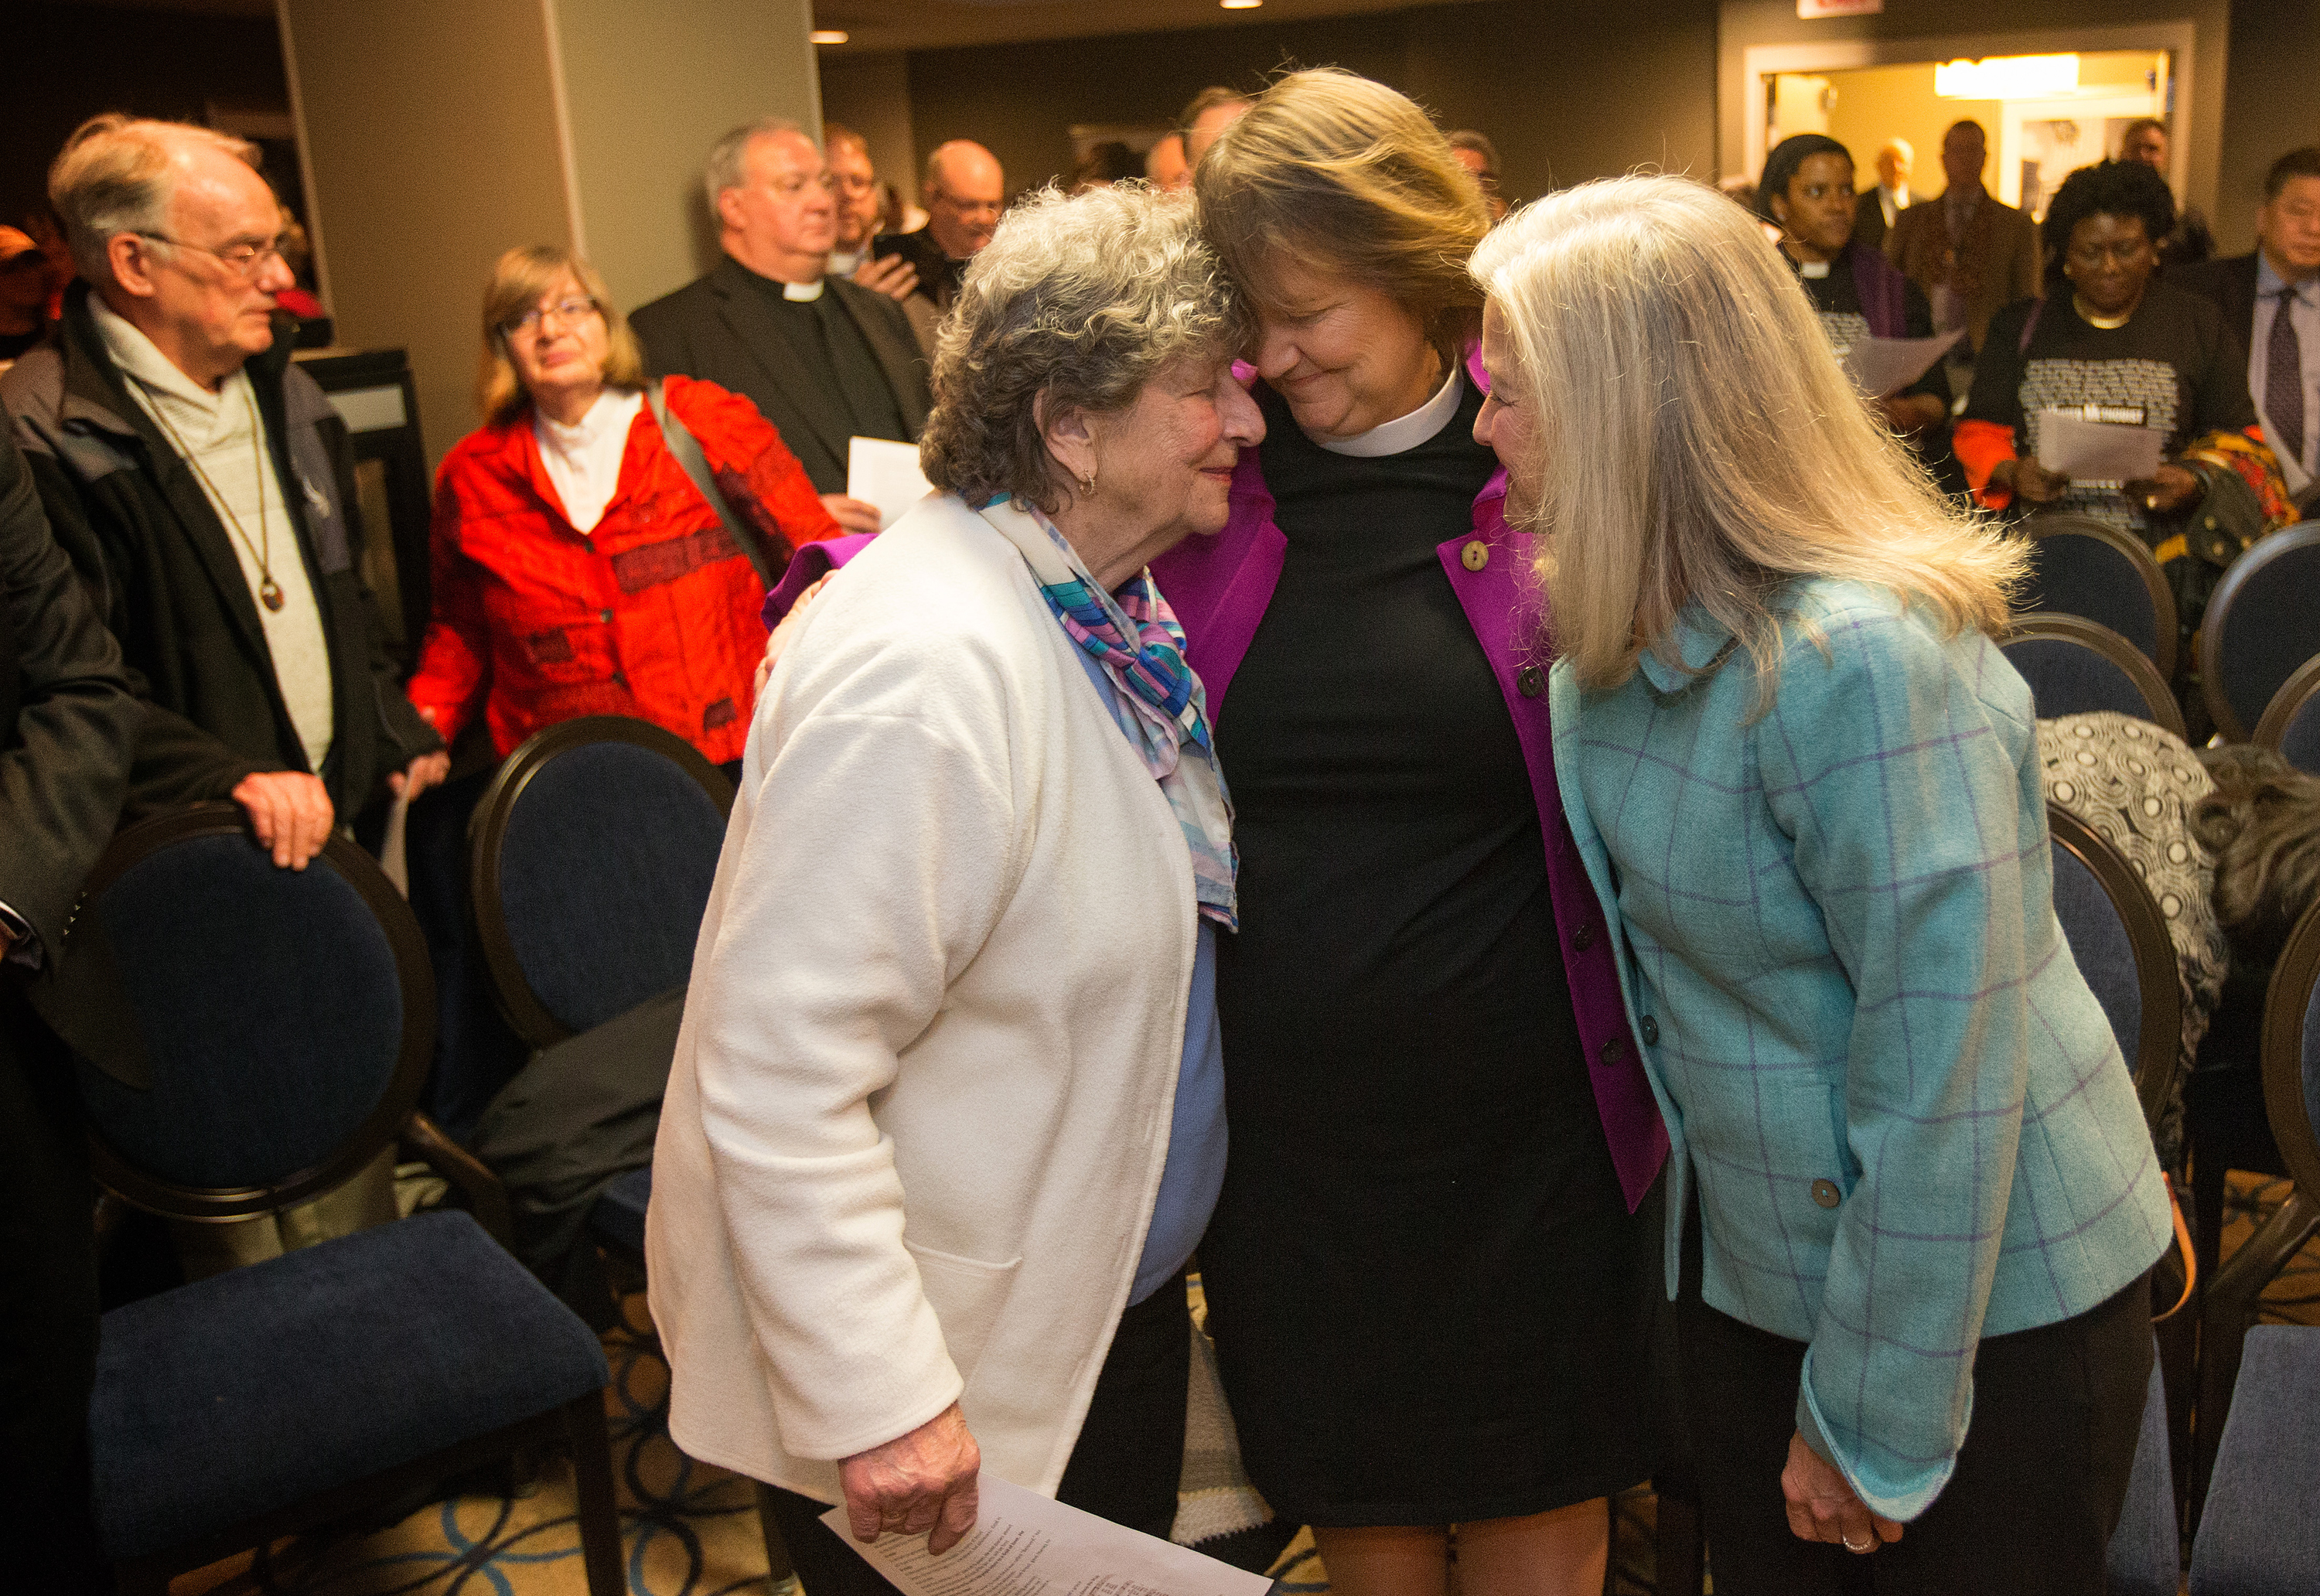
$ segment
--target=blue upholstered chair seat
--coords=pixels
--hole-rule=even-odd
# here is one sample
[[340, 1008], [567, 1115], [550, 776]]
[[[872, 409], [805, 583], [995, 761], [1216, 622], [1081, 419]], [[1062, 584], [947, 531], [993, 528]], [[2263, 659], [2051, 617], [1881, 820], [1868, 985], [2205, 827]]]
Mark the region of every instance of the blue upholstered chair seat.
[[2189, 1581], [2192, 1596], [2270, 1596], [2310, 1591], [2320, 1563], [2320, 1327], [2259, 1326], [2248, 1331], [2238, 1379], [2195, 1542]]
[[2162, 1372], [2154, 1360], [2125, 1501], [2108, 1549], [2108, 1589], [2111, 1596], [2176, 1596], [2180, 1587], [2180, 1554]]
[[2152, 709], [2132, 676], [2104, 657], [2075, 642], [2039, 637], [2003, 644], [2003, 653], [2032, 688], [2037, 714], [2042, 718], [2106, 710], [2150, 720]]
[[108, 1555], [118, 1560], [150, 1555], [548, 1411], [605, 1385], [608, 1367], [597, 1338], [463, 1213], [440, 1211], [368, 1229], [130, 1304], [104, 1315], [91, 1414], [96, 1517]]
[[590, 1226], [607, 1241], [639, 1256], [643, 1253], [645, 1219], [651, 1189], [651, 1169], [648, 1165], [621, 1175], [602, 1192], [591, 1211]]

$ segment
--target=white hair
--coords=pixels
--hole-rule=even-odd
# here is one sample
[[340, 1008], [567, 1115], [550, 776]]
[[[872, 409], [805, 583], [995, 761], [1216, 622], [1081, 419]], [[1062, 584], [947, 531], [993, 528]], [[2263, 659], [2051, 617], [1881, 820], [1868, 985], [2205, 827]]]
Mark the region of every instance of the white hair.
[[186, 145], [209, 148], [259, 170], [262, 157], [257, 146], [244, 140], [195, 124], [133, 117], [115, 113], [91, 117], [74, 131], [49, 171], [48, 197], [64, 223], [69, 248], [81, 274], [94, 284], [113, 277], [108, 252], [110, 239], [125, 232], [145, 236], [165, 255], [170, 247], [154, 236], [165, 232], [178, 172], [173, 156]]
[[1792, 577], [1825, 575], [1878, 585], [1926, 607], [1947, 630], [2001, 628], [2025, 555], [1990, 528], [1953, 513], [1926, 472], [1873, 417], [1839, 363], [1809, 299], [1752, 217], [1700, 183], [1672, 177], [1634, 177], [1580, 185], [1524, 209], [1483, 240], [1470, 268], [1503, 320], [1516, 369], [1498, 375], [1529, 413], [1540, 501], [1534, 511], [1557, 648], [1590, 689], [1625, 683], [1645, 648], [1683, 670], [1671, 631], [1682, 609], [1697, 603], [1749, 649], [1767, 705], [1780, 664], [1780, 592]]
[[720, 138], [711, 150], [704, 164], [704, 191], [712, 218], [717, 215], [719, 198], [725, 190], [747, 186], [746, 165], [748, 148], [758, 139], [791, 132], [814, 141], [797, 121], [767, 115], [734, 128]]

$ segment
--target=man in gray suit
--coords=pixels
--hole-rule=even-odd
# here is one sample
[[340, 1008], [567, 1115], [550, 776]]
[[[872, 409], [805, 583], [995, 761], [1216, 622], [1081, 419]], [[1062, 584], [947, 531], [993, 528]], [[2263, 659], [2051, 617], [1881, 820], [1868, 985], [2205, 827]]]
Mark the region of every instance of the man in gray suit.
[[835, 204], [822, 152], [796, 123], [770, 118], [735, 129], [718, 142], [707, 159], [706, 187], [725, 258], [707, 276], [630, 313], [630, 324], [644, 344], [649, 371], [705, 379], [752, 400], [798, 458], [836, 520], [848, 531], [878, 530], [878, 510], [846, 494], [849, 437], [916, 441], [931, 405], [927, 367], [906, 316], [892, 299], [826, 274], [836, 235]]

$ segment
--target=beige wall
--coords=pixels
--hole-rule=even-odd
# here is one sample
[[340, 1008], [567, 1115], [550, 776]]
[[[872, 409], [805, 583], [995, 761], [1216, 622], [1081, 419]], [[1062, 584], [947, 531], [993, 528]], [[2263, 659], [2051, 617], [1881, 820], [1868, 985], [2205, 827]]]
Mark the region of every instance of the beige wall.
[[1832, 75], [1838, 97], [1826, 131], [1850, 150], [1856, 164], [1856, 185], [1864, 189], [1876, 182], [1875, 156], [1887, 139], [1898, 136], [1910, 141], [1916, 158], [1910, 183], [1914, 197], [1938, 195], [1946, 186], [1940, 164], [1940, 145], [1948, 126], [1966, 118], [1980, 122], [1989, 137], [1991, 157], [1984, 180], [1993, 191], [1997, 186], [1997, 147], [2003, 110], [2002, 102], [1944, 99], [1935, 95], [1932, 69], [1926, 66], [1900, 66], [1853, 70]]
[[762, 115], [784, 116], [817, 130], [821, 113], [812, 50], [804, 38], [811, 24], [810, 0], [551, 0], [566, 97], [581, 228], [587, 251], [623, 309], [632, 308], [681, 286], [713, 265], [718, 254], [699, 176], [708, 148], [728, 129]]
[[2223, 137], [2224, 154], [2213, 217], [2219, 251], [2240, 254], [2254, 247], [2254, 213], [2261, 200], [2261, 182], [2270, 164], [2287, 150], [2320, 143], [2320, 6], [2312, 0], [2234, 0], [2231, 8], [2234, 45]]
[[881, 182], [893, 185], [907, 203], [917, 201], [917, 155], [913, 136], [906, 56], [897, 51], [849, 54], [839, 48], [820, 51], [820, 77], [823, 117], [847, 125], [864, 137]]
[[418, 385], [421, 423], [432, 460], [477, 423], [473, 397], [482, 289], [495, 257], [514, 242], [569, 242], [569, 217], [541, 0], [278, 0], [283, 42], [309, 171], [308, 195], [338, 340], [347, 346], [405, 348]]
[[341, 344], [406, 349], [414, 371], [426, 446], [435, 460], [480, 421], [473, 399], [481, 294], [494, 260], [508, 248], [539, 241], [585, 247], [624, 309], [682, 286], [715, 258], [698, 176], [706, 148], [728, 127], [758, 114], [785, 114], [810, 124], [820, 120], [807, 0], [657, 0], [651, 7], [592, 0], [276, 0], [329, 300]]

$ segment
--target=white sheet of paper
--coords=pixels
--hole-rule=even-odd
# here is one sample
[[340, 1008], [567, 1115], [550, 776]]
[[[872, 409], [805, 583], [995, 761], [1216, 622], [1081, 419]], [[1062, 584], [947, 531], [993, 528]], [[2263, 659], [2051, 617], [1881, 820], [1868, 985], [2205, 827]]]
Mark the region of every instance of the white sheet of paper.
[[917, 445], [854, 435], [849, 440], [847, 495], [875, 505], [881, 512], [881, 530], [892, 525], [933, 490], [920, 469]]
[[2151, 477], [2161, 462], [2164, 434], [2153, 428], [2093, 422], [2054, 409], [2040, 412], [2037, 452], [2039, 463], [2083, 485], [2115, 484]]
[[1871, 398], [1880, 398], [1898, 392], [1918, 380], [1961, 335], [1958, 331], [1926, 338], [1897, 340], [1871, 337], [1853, 344], [1843, 358], [1843, 365], [1860, 390]]
[[938, 1557], [927, 1552], [927, 1536], [890, 1532], [867, 1546], [852, 1537], [843, 1507], [831, 1509], [821, 1519], [906, 1596], [1265, 1596], [1272, 1581], [1061, 1503], [984, 1472], [979, 1479], [979, 1520], [965, 1538]]

